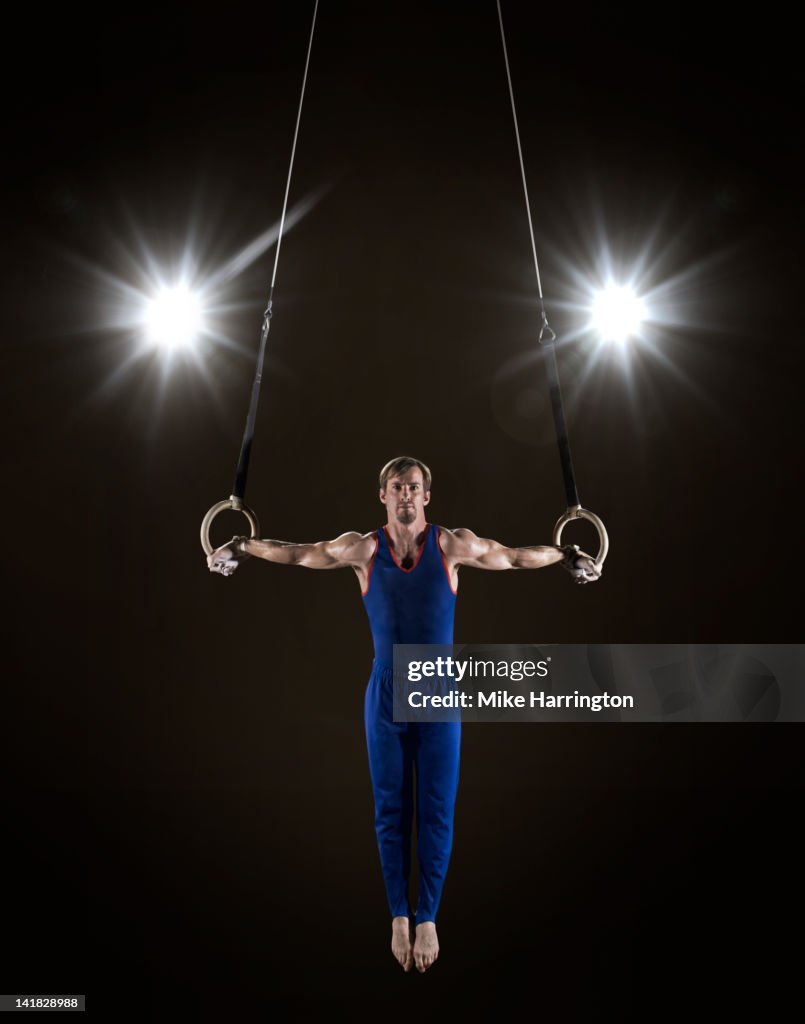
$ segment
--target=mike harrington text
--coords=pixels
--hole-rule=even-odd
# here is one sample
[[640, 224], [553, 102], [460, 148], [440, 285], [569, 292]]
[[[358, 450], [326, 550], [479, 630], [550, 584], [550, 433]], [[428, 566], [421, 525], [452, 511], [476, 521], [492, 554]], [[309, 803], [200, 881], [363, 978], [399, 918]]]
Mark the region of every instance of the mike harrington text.
[[528, 699], [524, 694], [512, 694], [505, 690], [499, 690], [486, 692], [478, 691], [474, 694], [458, 690], [453, 690], [445, 694], [437, 695], [414, 691], [408, 694], [407, 700], [410, 707], [418, 709], [427, 708], [552, 708], [586, 708], [596, 712], [606, 708], [634, 708], [634, 700], [633, 696], [620, 696], [607, 693], [593, 695], [581, 694], [576, 689], [572, 695], [557, 695], [547, 694], [543, 691], [530, 692]]

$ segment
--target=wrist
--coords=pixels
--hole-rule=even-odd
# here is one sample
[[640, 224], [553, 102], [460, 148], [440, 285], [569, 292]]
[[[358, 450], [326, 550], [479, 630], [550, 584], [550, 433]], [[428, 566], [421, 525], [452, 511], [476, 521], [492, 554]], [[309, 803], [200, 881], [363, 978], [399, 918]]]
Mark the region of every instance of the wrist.
[[576, 557], [579, 553], [580, 550], [578, 545], [571, 544], [558, 547], [558, 550], [562, 553], [563, 557], [561, 564], [567, 566], [572, 566]]
[[236, 536], [231, 543], [231, 546], [236, 554], [240, 556], [245, 556], [250, 554], [247, 546], [250, 538], [243, 536]]

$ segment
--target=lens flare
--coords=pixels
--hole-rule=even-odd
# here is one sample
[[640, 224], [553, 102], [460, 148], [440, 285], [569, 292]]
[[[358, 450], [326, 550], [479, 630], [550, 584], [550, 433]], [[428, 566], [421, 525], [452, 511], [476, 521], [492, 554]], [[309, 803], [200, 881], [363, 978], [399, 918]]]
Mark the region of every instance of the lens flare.
[[638, 335], [641, 325], [647, 314], [645, 303], [629, 286], [621, 286], [611, 281], [604, 289], [596, 294], [593, 304], [591, 325], [599, 334], [602, 341], [623, 344], [630, 338]]
[[192, 345], [203, 328], [202, 299], [183, 284], [172, 287], [165, 287], [147, 305], [144, 318], [147, 336], [153, 344], [170, 349], [182, 348]]

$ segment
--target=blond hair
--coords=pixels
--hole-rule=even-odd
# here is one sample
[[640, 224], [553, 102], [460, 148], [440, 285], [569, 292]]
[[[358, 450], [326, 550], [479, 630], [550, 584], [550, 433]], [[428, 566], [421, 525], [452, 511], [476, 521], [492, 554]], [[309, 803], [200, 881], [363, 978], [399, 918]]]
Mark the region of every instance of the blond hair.
[[398, 475], [414, 467], [418, 467], [422, 471], [424, 491], [429, 491], [431, 487], [432, 476], [428, 466], [416, 458], [400, 456], [389, 461], [380, 471], [379, 480], [380, 489], [385, 490], [390, 477]]

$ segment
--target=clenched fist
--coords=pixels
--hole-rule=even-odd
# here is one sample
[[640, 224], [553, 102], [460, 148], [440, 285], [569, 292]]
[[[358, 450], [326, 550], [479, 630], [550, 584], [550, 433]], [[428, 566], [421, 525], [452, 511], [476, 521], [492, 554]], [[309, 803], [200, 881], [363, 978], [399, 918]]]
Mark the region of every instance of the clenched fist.
[[601, 575], [601, 569], [596, 564], [592, 557], [579, 549], [577, 545], [569, 545], [562, 548], [565, 554], [565, 558], [560, 564], [571, 574], [575, 583], [584, 584], [598, 580]]
[[244, 550], [244, 543], [248, 538], [236, 536], [230, 541], [216, 549], [207, 556], [207, 562], [209, 570], [227, 576], [231, 575], [243, 561], [250, 557]]

